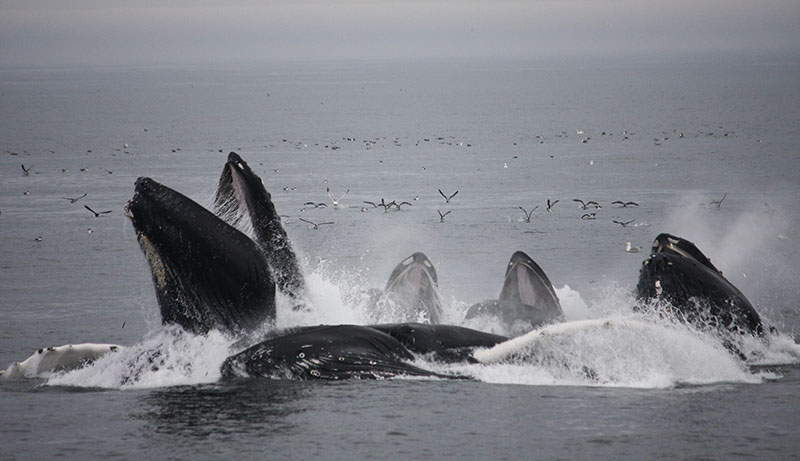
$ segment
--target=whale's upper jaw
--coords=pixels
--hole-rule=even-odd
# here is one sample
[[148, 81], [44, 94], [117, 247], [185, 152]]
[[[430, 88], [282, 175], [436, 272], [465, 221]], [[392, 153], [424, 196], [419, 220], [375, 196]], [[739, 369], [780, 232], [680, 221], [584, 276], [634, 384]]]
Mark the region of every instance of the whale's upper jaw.
[[666, 253], [675, 255], [691, 259], [702, 265], [703, 265], [716, 272], [721, 274], [721, 271], [714, 266], [709, 258], [691, 241], [666, 233], [661, 233], [654, 239], [652, 247], [651, 254]]

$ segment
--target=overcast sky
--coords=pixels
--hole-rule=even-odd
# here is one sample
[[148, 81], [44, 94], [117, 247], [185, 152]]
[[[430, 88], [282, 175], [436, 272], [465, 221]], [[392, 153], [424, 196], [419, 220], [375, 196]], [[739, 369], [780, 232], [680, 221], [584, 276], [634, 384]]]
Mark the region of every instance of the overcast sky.
[[385, 0], [363, 1], [258, 1], [47, 0], [0, 0], [0, 67], [99, 64], [136, 64], [181, 62], [212, 63], [290, 59], [490, 57], [521, 57], [687, 53], [725, 53], [729, 52], [784, 53], [800, 54], [800, 0], [601, 0], [457, 1]]

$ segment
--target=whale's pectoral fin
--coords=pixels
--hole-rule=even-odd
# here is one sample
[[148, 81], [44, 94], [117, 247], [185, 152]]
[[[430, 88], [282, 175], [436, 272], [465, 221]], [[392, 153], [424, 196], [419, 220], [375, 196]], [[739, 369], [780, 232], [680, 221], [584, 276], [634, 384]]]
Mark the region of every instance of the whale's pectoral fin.
[[405, 361], [413, 360], [413, 356], [395, 339], [387, 334], [369, 327], [353, 325], [304, 327], [284, 335], [269, 339], [227, 359], [222, 368], [222, 376], [237, 376], [300, 379], [326, 379], [331, 380], [354, 379], [379, 379], [403, 375], [408, 376], [443, 377], [452, 378], [456, 376], [440, 375], [411, 365]]
[[192, 332], [205, 333], [214, 328], [233, 333], [252, 330], [268, 320], [275, 320], [275, 286], [266, 258], [251, 239], [187, 197], [148, 178], [140, 178], [136, 183], [134, 197], [126, 204], [126, 211], [134, 226], [141, 247], [150, 265], [163, 324], [175, 323]]
[[215, 198], [215, 213], [235, 226], [244, 217], [248, 218], [252, 225], [256, 242], [263, 251], [274, 276], [278, 289], [294, 298], [301, 297], [305, 285], [298, 261], [270, 195], [265, 188], [261, 179], [237, 153], [231, 152], [221, 174]]

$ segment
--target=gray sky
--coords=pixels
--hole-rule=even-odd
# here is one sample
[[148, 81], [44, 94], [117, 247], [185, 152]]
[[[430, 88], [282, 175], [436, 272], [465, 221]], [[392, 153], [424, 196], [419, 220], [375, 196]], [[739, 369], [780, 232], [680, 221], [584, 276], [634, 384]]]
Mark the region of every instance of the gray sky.
[[78, 64], [142, 64], [146, 63], [259, 61], [275, 59], [364, 58], [520, 57], [682, 53], [773, 52], [800, 54], [800, 0], [623, 0], [437, 1], [401, 0], [351, 1], [254, 1], [50, 0], [0, 0], [0, 67]]

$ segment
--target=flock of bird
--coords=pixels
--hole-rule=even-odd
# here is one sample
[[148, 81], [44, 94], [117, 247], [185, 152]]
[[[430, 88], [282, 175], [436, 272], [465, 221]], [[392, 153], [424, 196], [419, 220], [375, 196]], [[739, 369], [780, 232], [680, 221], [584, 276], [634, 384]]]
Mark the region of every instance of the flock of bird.
[[[333, 208], [360, 208], [363, 213], [370, 209], [382, 208], [386, 213], [393, 209], [400, 211], [403, 206], [413, 207], [412, 202], [393, 200], [388, 203], [384, 197], [378, 201], [363, 201], [366, 206], [345, 205], [342, 201], [350, 191], [349, 187], [343, 194], [337, 196], [328, 186], [326, 191]], [[571, 200], [577, 203], [580, 210], [598, 210], [603, 207], [596, 200], [586, 200], [576, 198]], [[322, 226], [336, 224], [332, 221], [318, 222], [303, 218], [297, 218], [302, 222], [310, 225], [312, 229], [317, 230]], [[321, 202], [307, 201], [299, 211], [303, 212], [308, 209], [328, 208], [328, 204]], [[523, 212], [523, 221], [530, 224], [534, 212], [540, 207], [537, 205], [529, 210], [521, 206], [516, 207]], [[618, 208], [639, 207], [639, 202], [617, 200], [610, 203]], [[458, 195], [459, 190], [449, 194], [438, 188], [438, 192], [444, 200], [444, 204], [448, 205]], [[546, 205], [546, 212], [552, 212], [560, 200], [547, 198]], [[452, 213], [453, 209], [444, 211], [436, 208], [441, 223], [445, 223], [445, 218]], [[594, 211], [581, 215], [582, 220], [595, 220], [598, 214]], [[613, 223], [626, 227], [636, 222], [636, 219], [625, 221], [612, 220]], [[639, 251], [640, 247], [632, 246], [631, 242], [626, 242], [626, 252], [635, 253]], [[719, 205], [725, 197], [717, 202], [711, 202]], [[413, 200], [419, 200], [418, 195]]]
[[[405, 207], [414, 207], [412, 202], [395, 200], [387, 201], [384, 197], [377, 201], [363, 201], [364, 205], [356, 206], [347, 206], [342, 203], [343, 199], [349, 194], [350, 188], [338, 196], [327, 186], [326, 191], [330, 201], [330, 206], [334, 208], [359, 208], [362, 212], [381, 207], [386, 213], [392, 210], [400, 211]], [[577, 203], [579, 208], [586, 212], [579, 217], [583, 220], [597, 220], [597, 210], [603, 208], [601, 204], [594, 200], [585, 200], [577, 198], [571, 200]], [[528, 223], [532, 221], [534, 212], [541, 207], [537, 205], [529, 210], [522, 206], [516, 207], [523, 212], [522, 221]], [[303, 212], [308, 209], [325, 208], [329, 207], [328, 203], [308, 201], [304, 203], [299, 212]], [[303, 218], [297, 218], [302, 222], [308, 224], [312, 229], [317, 230], [322, 226], [336, 224], [332, 221], [318, 222]], [[609, 204], [618, 208], [624, 208], [639, 207], [639, 203], [632, 201], [615, 200]], [[438, 192], [444, 200], [444, 205], [449, 205], [458, 194], [459, 190], [449, 194], [438, 188]], [[83, 207], [96, 218], [112, 213], [112, 210], [97, 211], [88, 205]], [[445, 223], [445, 218], [452, 213], [453, 209], [443, 210], [436, 208], [440, 223]], [[545, 205], [546, 212], [553, 212], [556, 205], [560, 200], [547, 198]], [[61, 197], [70, 203], [74, 204], [87, 197], [89, 193], [84, 193], [76, 197]], [[719, 200], [712, 200], [708, 205], [719, 209], [727, 196], [726, 192]], [[611, 220], [622, 227], [627, 227], [634, 224], [636, 220]], [[32, 172], [34, 166], [20, 165], [24, 176], [29, 176]], [[633, 246], [630, 242], [626, 242], [626, 251], [630, 253], [638, 252], [641, 248]], [[446, 142], [443, 138], [434, 138], [441, 143]], [[289, 188], [285, 186], [284, 190], [296, 190], [296, 187]], [[355, 141], [355, 138], [342, 138], [348, 141]], [[33, 240], [42, 241], [41, 235]], [[412, 200], [419, 201], [419, 195]], [[114, 173], [109, 170], [104, 170], [109, 174]], [[25, 195], [30, 194], [26, 190]], [[93, 233], [90, 227], [89, 233]], [[426, 137], [425, 141], [430, 141]]]
[[[84, 208], [96, 218], [112, 213], [113, 210], [96, 211], [88, 205], [84, 205]], [[74, 204], [88, 196], [88, 193], [84, 193], [76, 197], [61, 197], [71, 204]], [[24, 176], [29, 176], [31, 173], [34, 165], [27, 167], [23, 164], [20, 164]], [[34, 242], [42, 242], [44, 238], [40, 235], [33, 238]], [[90, 234], [93, 233], [93, 229], [88, 228], [87, 232]], [[113, 172], [109, 170], [103, 170], [112, 175]], [[26, 190], [23, 195], [28, 195], [31, 193]], [[82, 172], [88, 169], [82, 168]], [[66, 169], [62, 169], [62, 172], [66, 172]], [[0, 210], [0, 216], [2, 213]]]
[[[386, 213], [393, 209], [399, 211], [405, 206], [412, 207], [412, 202], [392, 200], [388, 203], [384, 197], [378, 201], [362, 201], [367, 206], [348, 206], [341, 202], [349, 192], [350, 188], [337, 197], [328, 186], [326, 191], [330, 199], [332, 208], [360, 208], [362, 212], [381, 207]], [[586, 200], [575, 198], [571, 200], [577, 203], [579, 209], [584, 211], [595, 210], [580, 215], [581, 220], [597, 220], [597, 210], [604, 208], [600, 203], [594, 200]], [[636, 202], [628, 200], [616, 200], [609, 203], [616, 208], [635, 208], [641, 205]], [[541, 206], [537, 205], [529, 210], [522, 206], [516, 207], [524, 213], [522, 221], [530, 224], [534, 213]], [[300, 221], [310, 225], [312, 229], [317, 230], [320, 226], [336, 224], [332, 221], [316, 222], [299, 217]], [[329, 208], [327, 203], [309, 201], [299, 210], [302, 212], [310, 208]], [[438, 192], [442, 197], [446, 206], [458, 195], [459, 189], [449, 195], [438, 188]], [[560, 200], [547, 198], [545, 204], [547, 212], [553, 212]], [[633, 246], [628, 240], [625, 244], [625, 251], [629, 253], [638, 253], [642, 247]], [[443, 211], [436, 208], [441, 223], [445, 223], [445, 218], [452, 213], [452, 209]], [[627, 227], [635, 223], [635, 219], [625, 221], [613, 220], [610, 221], [623, 227]], [[711, 205], [720, 208], [727, 195], [726, 192], [720, 200], [710, 201]], [[413, 200], [419, 200], [418, 195]]]

